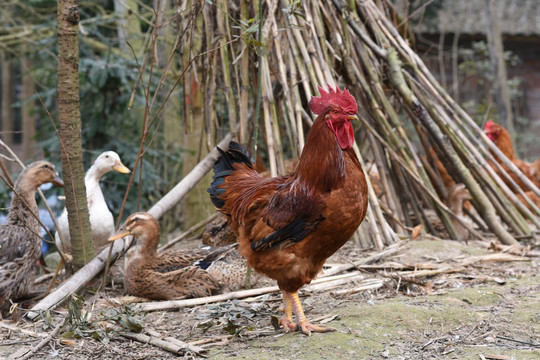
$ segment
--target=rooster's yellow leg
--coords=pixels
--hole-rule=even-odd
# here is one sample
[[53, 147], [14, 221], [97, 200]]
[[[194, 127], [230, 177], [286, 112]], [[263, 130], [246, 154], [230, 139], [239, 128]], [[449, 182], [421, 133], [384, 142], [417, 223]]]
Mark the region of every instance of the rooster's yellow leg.
[[314, 325], [309, 323], [305, 315], [297, 292], [294, 292], [289, 294], [291, 298], [292, 302], [292, 306], [297, 318], [299, 327], [302, 332], [307, 335], [311, 335], [311, 332], [329, 332], [336, 331], [336, 328], [327, 327], [320, 325]]
[[283, 301], [284, 301], [283, 315], [279, 322], [280, 325], [284, 328], [285, 332], [293, 331], [296, 330], [296, 325], [293, 318], [292, 311], [292, 299], [290, 294], [282, 290]]

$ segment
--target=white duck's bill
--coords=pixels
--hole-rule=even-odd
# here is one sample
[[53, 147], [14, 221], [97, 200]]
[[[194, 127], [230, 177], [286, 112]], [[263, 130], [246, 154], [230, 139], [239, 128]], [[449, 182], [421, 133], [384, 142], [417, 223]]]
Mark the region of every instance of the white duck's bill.
[[120, 162], [118, 160], [115, 165], [113, 167], [114, 170], [117, 171], [121, 173], [129, 173], [131, 172], [129, 168], [128, 168]]

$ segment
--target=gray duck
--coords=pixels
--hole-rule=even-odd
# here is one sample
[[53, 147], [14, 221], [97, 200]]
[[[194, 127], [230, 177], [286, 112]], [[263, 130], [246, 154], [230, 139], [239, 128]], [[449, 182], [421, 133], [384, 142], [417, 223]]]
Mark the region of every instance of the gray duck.
[[160, 227], [156, 219], [148, 213], [139, 212], [130, 215], [120, 229], [108, 240], [113, 241], [129, 235], [133, 236], [136, 242], [136, 247], [129, 253], [124, 270], [124, 286], [127, 293], [131, 295], [158, 300], [162, 300], [209, 296], [220, 292], [237, 290], [245, 285], [246, 267], [245, 260], [239, 255], [235, 248], [236, 244], [215, 249], [201, 248], [167, 252], [161, 255], [156, 252], [160, 239]]
[[0, 307], [10, 299], [15, 300], [27, 294], [34, 277], [33, 268], [41, 253], [41, 226], [38, 220], [39, 216], [35, 195], [37, 190], [42, 184], [49, 183], [63, 187], [63, 181], [58, 175], [53, 164], [46, 161], [37, 161], [32, 163], [21, 172], [14, 186], [14, 191], [6, 224], [0, 225]]

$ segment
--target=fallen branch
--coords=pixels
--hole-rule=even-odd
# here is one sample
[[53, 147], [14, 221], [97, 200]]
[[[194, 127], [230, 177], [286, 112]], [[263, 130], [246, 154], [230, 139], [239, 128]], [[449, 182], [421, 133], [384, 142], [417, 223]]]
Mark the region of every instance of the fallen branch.
[[383, 264], [371, 265], [356, 265], [355, 268], [368, 271], [373, 270], [399, 271], [399, 270], [403, 271], [410, 270], [418, 271], [418, 269], [429, 270], [435, 270], [439, 269], [436, 264], [430, 263], [416, 264], [412, 265], [396, 263], [389, 264], [384, 262]]
[[531, 259], [525, 257], [513, 255], [505, 253], [496, 253], [494, 254], [490, 254], [478, 256], [472, 256], [463, 260], [460, 265], [466, 266], [479, 262], [499, 262], [522, 261], [531, 261]]
[[190, 349], [188, 347], [200, 349], [202, 351], [206, 351], [202, 348], [200, 348], [184, 343], [188, 346], [179, 345], [177, 341], [173, 342], [149, 336], [144, 334], [128, 333], [120, 333], [120, 335], [126, 338], [138, 341], [139, 342], [156, 346], [162, 349], [172, 353], [179, 354], [183, 354]]
[[187, 343], [178, 339], [171, 337], [167, 337], [164, 339], [175, 344], [189, 351], [197, 354], [198, 355], [203, 356], [202, 353], [206, 351], [204, 348], [193, 345], [194, 344]]
[[536, 343], [529, 342], [516, 339], [500, 335], [497, 335], [496, 338], [500, 339], [514, 342], [530, 346], [535, 347], [540, 347], [540, 344]]
[[320, 291], [325, 290], [346, 284], [352, 281], [357, 281], [365, 279], [365, 275], [358, 272], [351, 272], [344, 275], [347, 275], [332, 281], [309, 285], [304, 288], [307, 291], [313, 292], [314, 291]]
[[480, 354], [481, 359], [484, 360], [508, 360], [512, 359], [508, 357], [503, 355], [498, 355], [488, 354], [484, 355]]
[[[60, 321], [51, 333], [43, 339], [36, 345], [30, 349], [24, 354], [17, 354], [18, 356], [12, 358], [15, 359], [24, 360], [29, 358], [49, 342], [54, 337], [58, 334], [63, 323], [63, 321]], [[12, 359], [11, 355], [8, 359]], [[17, 353], [19, 352], [18, 350]]]
[[50, 273], [39, 276], [35, 279], [33, 283], [35, 285], [37, 285], [52, 278], [54, 275], [54, 273]]
[[405, 243], [401, 242], [390, 245], [387, 249], [376, 254], [370, 256], [355, 263], [350, 264], [346, 264], [339, 266], [333, 268], [328, 271], [324, 272], [324, 276], [329, 276], [353, 269], [358, 267], [362, 265], [366, 265], [378, 261], [382, 259], [393, 255], [401, 250]]
[[408, 271], [402, 271], [395, 273], [398, 276], [405, 278], [414, 278], [431, 276], [439, 274], [445, 274], [450, 273], [459, 272], [462, 270], [457, 268], [444, 267], [442, 268], [430, 270]]
[[521, 256], [532, 257], [540, 257], [540, 252], [538, 251], [530, 250], [530, 247], [525, 247], [520, 244], [516, 245], [511, 245], [509, 246], [496, 243], [495, 242], [491, 242], [488, 247], [489, 250]]
[[356, 287], [349, 289], [347, 289], [332, 291], [330, 293], [331, 296], [342, 295], [348, 295], [368, 290], [378, 289], [384, 286], [384, 284], [385, 280], [379, 279], [368, 279], [360, 285]]
[[[273, 286], [269, 287], [266, 287], [239, 291], [206, 297], [178, 300], [172, 300], [142, 303], [136, 304], [141, 311], [155, 311], [175, 309], [180, 308], [207, 304], [236, 299], [240, 299], [255, 296], [263, 295], [269, 293], [281, 291], [278, 286]], [[333, 276], [326, 276], [314, 280], [311, 285], [305, 287], [305, 290], [310, 291], [310, 287], [317, 284], [332, 282], [339, 282], [343, 279], [358, 276], [360, 272], [356, 272]]]
[[190, 342], [189, 344], [194, 345], [200, 345], [213, 346], [217, 343], [221, 344], [224, 340], [226, 341], [234, 336], [232, 335], [222, 335], [224, 336], [219, 336], [210, 338], [206, 338]]
[[8, 324], [1, 322], [0, 323], [0, 328], [4, 328], [9, 330], [11, 331], [15, 331], [34, 337], [46, 337], [47, 335], [40, 333], [35, 332], [17, 327], [13, 325]]
[[[109, 252], [109, 248], [106, 248], [86, 265], [73, 275], [53, 292], [32, 307], [26, 315], [29, 319], [34, 320], [41, 312], [55, 308], [69, 298], [71, 294], [75, 293], [81, 289], [100, 272], [104, 268]], [[124, 251], [125, 242], [121, 241], [113, 242], [113, 250], [110, 258], [114, 261], [118, 255]]]
[[[187, 350], [197, 354], [204, 357], [205, 356], [201, 354], [206, 350], [201, 347], [196, 346], [193, 344], [187, 343], [185, 342], [170, 336], [164, 338], [164, 340], [174, 344]], [[162, 335], [158, 332], [152, 329], [146, 329], [146, 333], [149, 337], [158, 339], [162, 339]]]

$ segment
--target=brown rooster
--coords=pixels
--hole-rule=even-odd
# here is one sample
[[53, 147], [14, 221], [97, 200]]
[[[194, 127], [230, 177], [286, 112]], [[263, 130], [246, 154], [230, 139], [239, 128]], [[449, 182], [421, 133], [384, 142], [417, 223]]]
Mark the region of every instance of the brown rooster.
[[[299, 329], [304, 333], [334, 331], [335, 329], [309, 323], [303, 311], [297, 291], [304, 285], [309, 283], [320, 271], [326, 259], [347, 242], [365, 217], [367, 205], [367, 186], [363, 171], [352, 147], [354, 143], [354, 134], [351, 120], [356, 119], [357, 103], [349, 91], [330, 88], [328, 92], [319, 87], [321, 97], [312, 97], [308, 106], [318, 116], [310, 130], [297, 167], [292, 175], [266, 179], [255, 170], [247, 152], [237, 143], [232, 141], [227, 152], [220, 151], [221, 155], [214, 167], [214, 180], [208, 191], [215, 207], [228, 216], [229, 224], [238, 237], [239, 250], [253, 269], [275, 280], [282, 291], [284, 302], [284, 314], [279, 322], [286, 332]], [[294, 323], [292, 311], [296, 314], [298, 325]]]
[[[537, 169], [540, 164], [540, 159], [539, 159], [533, 163], [526, 162], [516, 157], [510, 136], [504, 127], [495, 123], [490, 118], [484, 126], [484, 132], [504, 154], [510, 160], [516, 165], [527, 178], [537, 186], [540, 187], [540, 174]], [[524, 190], [526, 195], [538, 206], [540, 206], [540, 198], [525, 185], [523, 181], [519, 180], [516, 175], [497, 159], [498, 161], [514, 181]], [[527, 202], [519, 196], [526, 206]], [[498, 169], [494, 166], [494, 170], [498, 172]]]

